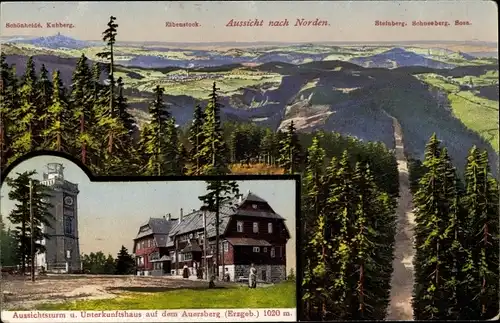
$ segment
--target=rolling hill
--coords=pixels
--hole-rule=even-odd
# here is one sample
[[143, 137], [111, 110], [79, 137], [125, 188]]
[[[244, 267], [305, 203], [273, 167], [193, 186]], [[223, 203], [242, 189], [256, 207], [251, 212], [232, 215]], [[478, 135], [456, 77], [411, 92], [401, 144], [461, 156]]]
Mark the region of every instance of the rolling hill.
[[[498, 160], [498, 139], [492, 138], [487, 130], [477, 126], [486, 122], [471, 122], [472, 116], [463, 109], [481, 109], [492, 104], [497, 116], [487, 115], [498, 133], [498, 75], [494, 80], [494, 73], [498, 73], [498, 62], [493, 60], [488, 64], [472, 64], [468, 66], [456, 66], [433, 60], [401, 48], [385, 49], [377, 54], [363, 56], [347, 60], [314, 60], [297, 64], [289, 56], [286, 61], [272, 61], [255, 64], [256, 57], [270, 57], [279, 58], [282, 52], [293, 51], [293, 47], [277, 50], [277, 56], [261, 55], [270, 48], [233, 51], [242, 61], [216, 66], [205, 65], [199, 66], [184, 58], [178, 61], [189, 67], [180, 67], [175, 65], [153, 68], [119, 63], [116, 73], [124, 79], [132, 113], [143, 123], [147, 118], [147, 106], [152, 97], [152, 90], [158, 83], [165, 88], [165, 98], [178, 124], [185, 125], [191, 120], [194, 107], [198, 101], [204, 106], [213, 81], [219, 87], [223, 106], [221, 114], [224, 120], [250, 121], [275, 129], [283, 129], [292, 119], [300, 131], [320, 129], [348, 134], [363, 140], [384, 142], [388, 147], [394, 147], [394, 141], [391, 117], [395, 117], [402, 126], [408, 156], [421, 158], [426, 142], [434, 131], [444, 142], [457, 165], [462, 168], [467, 152], [464, 147], [476, 146], [489, 149], [493, 164]], [[49, 71], [60, 70], [63, 81], [68, 85], [77, 59], [73, 56], [60, 57], [43, 49], [43, 55], [33, 56], [37, 70], [44, 64]], [[17, 74], [23, 74], [28, 55], [19, 49], [7, 57], [7, 63], [16, 65]], [[468, 98], [471, 103], [465, 107], [456, 105], [457, 98], [451, 94]], [[476, 85], [472, 91], [463, 88], [471, 77]], [[436, 77], [441, 78], [447, 87], [437, 87], [434, 81]], [[199, 52], [189, 50], [182, 53], [191, 57], [198, 57]], [[310, 51], [311, 47], [301, 47], [296, 50], [301, 56], [306, 49]], [[458, 88], [457, 92], [445, 92], [452, 85]], [[388, 57], [393, 61], [391, 68], [386, 68]], [[213, 52], [212, 57], [221, 57], [219, 52]], [[359, 65], [372, 65], [376, 67], [364, 67]]]

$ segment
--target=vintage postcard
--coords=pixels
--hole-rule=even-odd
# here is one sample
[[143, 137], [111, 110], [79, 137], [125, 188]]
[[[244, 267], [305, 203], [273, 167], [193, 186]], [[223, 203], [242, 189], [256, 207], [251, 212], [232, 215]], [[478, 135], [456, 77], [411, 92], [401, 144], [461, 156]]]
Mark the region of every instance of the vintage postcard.
[[[120, 2], [3, 2], [1, 7], [0, 162], [3, 190], [8, 190], [18, 171], [38, 170], [33, 179], [46, 182], [43, 173], [59, 172], [57, 164], [63, 164], [65, 180], [92, 186], [85, 198], [82, 185], [78, 207], [80, 240], [79, 249], [59, 249], [64, 262], [56, 261], [48, 254], [37, 256], [36, 281], [31, 283], [27, 254], [32, 230], [27, 226], [27, 187], [20, 196], [2, 191], [2, 310], [2, 321], [55, 321], [57, 313], [70, 315], [56, 320], [156, 321], [385, 320], [486, 320], [499, 314], [498, 222], [499, 128], [498, 17], [494, 1], [443, 1], [304, 1]], [[209, 180], [219, 180], [231, 175], [261, 176], [257, 188], [248, 180], [236, 179], [244, 198], [254, 195], [265, 202], [245, 211], [266, 214], [273, 210], [287, 221], [280, 237], [263, 244], [256, 236], [279, 234], [259, 221], [255, 231], [251, 220], [242, 227], [222, 222], [228, 231], [204, 235], [211, 246], [218, 236], [223, 257], [217, 266], [205, 259], [199, 233], [204, 230], [199, 192]], [[119, 263], [117, 254], [123, 244], [135, 272], [114, 278]], [[277, 174], [300, 177], [300, 196], [294, 196], [291, 180], [286, 188], [269, 177]], [[223, 314], [219, 317], [183, 317], [172, 312], [184, 308]], [[31, 299], [25, 306], [38, 309], [26, 318], [12, 316], [12, 309], [22, 314], [21, 298]], [[192, 239], [199, 239], [189, 258], [176, 258]], [[96, 180], [72, 178], [71, 167], [81, 168]], [[151, 310], [158, 317], [129, 317], [134, 310]], [[105, 183], [102, 176], [117, 176], [132, 183]], [[46, 238], [47, 246], [66, 244], [65, 238]], [[165, 183], [140, 181], [143, 176], [164, 177]], [[73, 273], [85, 261], [94, 272]], [[95, 309], [102, 317], [80, 316]], [[178, 223], [183, 208], [182, 221], [194, 220], [185, 227]], [[293, 216], [299, 220], [300, 229], [294, 231]], [[226, 214], [221, 203], [211, 209]], [[270, 263], [259, 263], [258, 258], [265, 254]], [[299, 254], [291, 252], [296, 238]], [[300, 213], [290, 211], [300, 201]], [[266, 202], [270, 210], [258, 211]], [[177, 182], [190, 177], [194, 182]]]
[[[250, 320], [265, 321], [296, 321], [296, 190], [298, 183], [295, 179], [249, 180], [107, 182], [91, 182], [79, 167], [65, 159], [52, 156], [30, 158], [11, 170], [2, 185], [2, 262], [2, 320], [6, 322], [35, 321], [57, 322], [104, 321], [173, 321], [177, 322]], [[27, 259], [20, 265], [18, 259]], [[24, 218], [26, 209], [30, 215]]]

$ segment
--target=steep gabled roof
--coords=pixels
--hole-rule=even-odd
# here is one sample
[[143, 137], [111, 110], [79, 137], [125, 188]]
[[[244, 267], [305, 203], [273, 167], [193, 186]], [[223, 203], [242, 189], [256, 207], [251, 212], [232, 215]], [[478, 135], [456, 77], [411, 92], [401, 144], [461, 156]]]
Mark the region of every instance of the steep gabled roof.
[[267, 203], [267, 201], [261, 198], [255, 194], [248, 190], [246, 194], [242, 197], [242, 203], [246, 202], [244, 201], [256, 202]]
[[[167, 238], [168, 234], [172, 228], [177, 222], [176, 220], [170, 220], [170, 221], [165, 218], [150, 218], [149, 220], [141, 225], [138, 233], [135, 240], [148, 236], [153, 235], [154, 238], [158, 247], [162, 247], [166, 246]], [[142, 231], [140, 230], [145, 227], [148, 229]]]
[[[220, 223], [219, 227], [219, 231], [221, 235], [225, 232], [231, 218], [231, 216], [235, 215], [255, 217], [259, 217], [269, 219], [276, 219], [285, 220], [280, 215], [271, 210], [268, 212], [256, 210], [245, 210], [238, 208], [246, 202], [254, 202], [266, 203], [268, 202], [248, 190], [247, 193], [240, 198], [242, 199], [237, 198], [222, 205], [220, 209], [219, 216]], [[168, 235], [171, 237], [201, 230], [203, 229], [203, 211], [197, 210], [183, 217], [182, 221], [176, 221], [176, 223], [170, 230]], [[211, 238], [216, 236], [215, 227], [215, 212], [207, 212], [206, 216], [207, 226], [207, 237]], [[166, 246], [173, 246], [174, 241], [169, 239]]]

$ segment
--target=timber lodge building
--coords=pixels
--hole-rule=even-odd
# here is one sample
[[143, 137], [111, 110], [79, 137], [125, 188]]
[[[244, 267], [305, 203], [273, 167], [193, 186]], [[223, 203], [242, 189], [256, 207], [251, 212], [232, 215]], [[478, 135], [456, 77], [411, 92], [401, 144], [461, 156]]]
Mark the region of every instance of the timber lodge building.
[[[219, 274], [222, 278], [225, 272], [229, 273], [230, 281], [237, 281], [248, 277], [250, 266], [253, 262], [257, 271], [258, 280], [266, 282], [278, 282], [286, 279], [286, 244], [290, 237], [284, 218], [277, 214], [265, 200], [248, 191], [246, 195], [238, 199], [231, 204], [222, 205], [220, 209], [219, 244]], [[207, 247], [205, 252], [203, 211], [195, 210], [184, 216], [181, 208], [179, 219], [174, 219], [169, 215], [162, 218], [151, 218], [141, 226], [135, 239], [133, 251], [136, 257], [137, 275], [151, 275], [155, 276], [170, 275], [182, 275], [184, 265], [188, 267], [191, 276], [196, 276], [196, 268], [208, 266], [210, 273], [215, 273], [215, 212], [205, 212], [206, 223]]]

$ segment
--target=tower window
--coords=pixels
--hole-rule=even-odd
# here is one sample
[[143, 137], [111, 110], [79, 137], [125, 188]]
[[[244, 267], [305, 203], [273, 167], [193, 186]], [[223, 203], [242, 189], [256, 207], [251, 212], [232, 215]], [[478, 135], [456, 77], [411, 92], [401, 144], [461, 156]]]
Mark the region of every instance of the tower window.
[[65, 216], [64, 218], [64, 222], [65, 234], [68, 235], [74, 235], [73, 224], [73, 217], [69, 216]]

